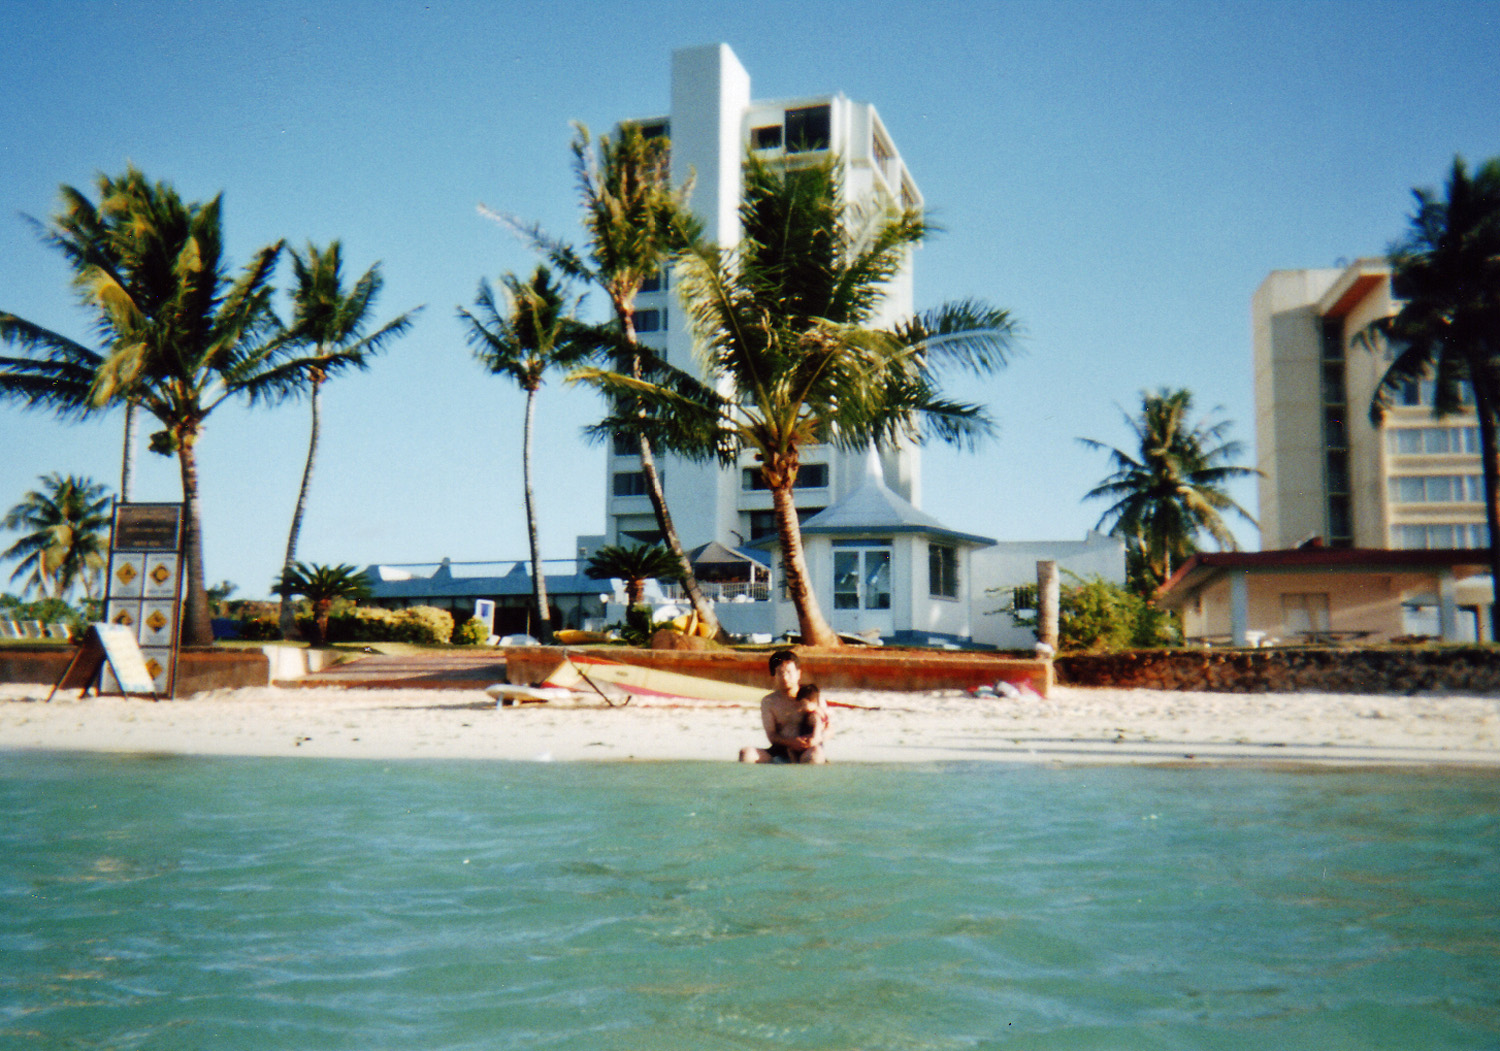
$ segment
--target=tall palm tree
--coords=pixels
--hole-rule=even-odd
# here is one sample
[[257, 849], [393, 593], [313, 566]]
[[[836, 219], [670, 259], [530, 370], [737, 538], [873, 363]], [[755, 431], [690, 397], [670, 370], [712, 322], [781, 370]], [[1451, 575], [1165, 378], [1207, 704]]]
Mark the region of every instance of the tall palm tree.
[[326, 641], [330, 611], [334, 602], [340, 599], [358, 600], [370, 595], [370, 581], [365, 573], [348, 564], [333, 566], [298, 562], [282, 573], [272, 587], [272, 592], [283, 595], [300, 595], [307, 599], [312, 608], [314, 623], [313, 637], [309, 639], [311, 645], [317, 646]]
[[1085, 499], [1107, 498], [1114, 501], [1101, 517], [1098, 528], [1109, 525], [1109, 534], [1125, 539], [1132, 580], [1139, 591], [1148, 598], [1176, 567], [1198, 550], [1199, 533], [1207, 533], [1222, 549], [1237, 550], [1237, 542], [1220, 512], [1233, 511], [1253, 525], [1255, 520], [1227, 494], [1224, 485], [1232, 479], [1259, 475], [1258, 470], [1232, 463], [1243, 452], [1240, 442], [1224, 439], [1231, 425], [1229, 421], [1189, 423], [1193, 400], [1190, 391], [1162, 389], [1154, 394], [1142, 391], [1142, 410], [1138, 417], [1124, 416], [1137, 439], [1137, 448], [1132, 453], [1086, 438], [1077, 439], [1086, 446], [1109, 453], [1115, 472], [1086, 494]]
[[[697, 237], [700, 225], [687, 208], [692, 182], [674, 189], [670, 180], [670, 145], [667, 136], [645, 136], [637, 124], [625, 123], [614, 140], [600, 135], [596, 149], [587, 127], [577, 123], [571, 146], [588, 244], [586, 257], [540, 230], [500, 216], [567, 276], [594, 283], [606, 293], [617, 330], [620, 368], [641, 379], [655, 356], [639, 342], [634, 320], [635, 302], [646, 280], [664, 269], [675, 252]], [[644, 409], [629, 401], [630, 411], [612, 413], [617, 429], [601, 438], [611, 441], [620, 436], [636, 442], [646, 489], [662, 539], [678, 561], [678, 576], [699, 620], [717, 634], [719, 625], [711, 604], [703, 595], [666, 503], [651, 437], [637, 426]]]
[[573, 367], [589, 353], [589, 348], [570, 338], [573, 328], [571, 313], [575, 305], [545, 266], [538, 266], [527, 282], [510, 273], [501, 277], [503, 292], [500, 301], [487, 281], [481, 281], [476, 300], [476, 314], [460, 307], [459, 316], [466, 323], [468, 340], [478, 359], [491, 373], [510, 377], [526, 394], [523, 428], [523, 482], [532, 567], [533, 594], [537, 613], [538, 635], [544, 643], [551, 639], [550, 612], [540, 551], [532, 477], [532, 440], [536, 398], [549, 369]]
[[[1016, 327], [1007, 312], [972, 301], [947, 304], [884, 329], [872, 327], [888, 281], [901, 269], [909, 250], [929, 232], [918, 212], [849, 207], [843, 202], [836, 160], [779, 172], [751, 158], [746, 167], [739, 245], [728, 253], [696, 239], [677, 259], [678, 287], [702, 352], [703, 380], [657, 361], [654, 378], [587, 368], [575, 374], [611, 393], [617, 406], [646, 405], [650, 410], [634, 424], [657, 445], [690, 457], [733, 464], [743, 448], [755, 451], [775, 509], [787, 590], [797, 610], [802, 639], [808, 645], [836, 647], [839, 640], [821, 613], [806, 565], [793, 493], [803, 448], [826, 443], [853, 450], [934, 436], [969, 446], [991, 433], [992, 423], [982, 406], [951, 400], [938, 389], [939, 373], [949, 366], [983, 374], [1004, 365]], [[602, 434], [631, 423], [619, 409], [595, 428]]]
[[[1357, 337], [1372, 349], [1378, 343], [1399, 350], [1379, 383], [1371, 407], [1371, 418], [1378, 426], [1394, 392], [1412, 379], [1436, 378], [1435, 412], [1441, 416], [1459, 408], [1461, 383], [1467, 382], [1472, 389], [1480, 435], [1492, 580], [1500, 582], [1500, 157], [1486, 161], [1471, 176], [1462, 158], [1455, 158], [1443, 197], [1429, 189], [1414, 189], [1415, 207], [1406, 236], [1389, 251], [1392, 295], [1402, 303], [1396, 315], [1375, 322]], [[1491, 617], [1494, 640], [1500, 642], [1500, 618]]]
[[676, 580], [678, 564], [674, 555], [663, 545], [638, 544], [633, 546], [607, 545], [600, 548], [589, 558], [584, 574], [591, 579], [619, 579], [624, 582], [628, 607], [642, 602], [646, 580], [653, 579], [668, 581]]
[[[282, 337], [289, 345], [307, 349], [319, 360], [337, 352], [346, 365], [363, 369], [392, 340], [408, 331], [419, 308], [402, 314], [366, 335], [374, 304], [384, 284], [376, 262], [346, 290], [343, 283], [341, 243], [336, 239], [324, 250], [309, 242], [303, 255], [295, 249], [289, 251], [293, 273], [291, 323]], [[312, 365], [304, 375], [311, 408], [309, 448], [291, 524], [283, 565], [283, 573], [293, 568], [319, 443], [322, 388], [329, 372], [321, 365]], [[283, 592], [278, 614], [282, 634], [289, 638], [296, 628], [292, 596]]]
[[31, 353], [4, 361], [0, 389], [27, 403], [80, 415], [123, 402], [153, 415], [163, 428], [151, 436], [151, 450], [178, 458], [183, 493], [186, 576], [182, 642], [188, 645], [212, 644], [203, 565], [202, 516], [196, 446], [208, 415], [227, 400], [241, 396], [253, 403], [278, 401], [298, 391], [309, 368], [337, 369], [353, 363], [343, 354], [297, 356], [271, 336], [275, 327], [270, 280], [282, 244], [260, 248], [237, 277], [231, 277], [222, 246], [221, 196], [206, 203], [185, 203], [169, 184], [151, 182], [132, 166], [121, 178], [99, 176], [97, 206], [78, 190], [63, 186], [64, 209], [54, 217], [49, 240], [69, 258], [79, 299], [94, 310], [106, 350], [100, 353], [11, 315], [0, 334]]
[[21, 539], [0, 554], [0, 559], [20, 559], [19, 566], [9, 579], [16, 580], [30, 573], [23, 587], [23, 594], [34, 589], [39, 595], [65, 601], [77, 582], [82, 584], [87, 600], [95, 598], [95, 586], [106, 559], [111, 501], [105, 486], [85, 477], [53, 473], [40, 477], [41, 489], [27, 492], [22, 501], [10, 510], [0, 522], [5, 529], [25, 531]]

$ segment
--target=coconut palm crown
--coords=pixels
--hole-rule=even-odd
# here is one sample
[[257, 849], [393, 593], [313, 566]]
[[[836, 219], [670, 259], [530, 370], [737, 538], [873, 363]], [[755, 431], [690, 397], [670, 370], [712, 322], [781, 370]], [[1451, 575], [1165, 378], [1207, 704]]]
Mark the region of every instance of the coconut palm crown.
[[820, 611], [807, 569], [792, 493], [804, 448], [822, 443], [852, 450], [936, 438], [969, 447], [991, 434], [993, 423], [982, 405], [950, 399], [939, 388], [940, 373], [953, 368], [981, 375], [1006, 364], [1016, 329], [1009, 313], [972, 300], [950, 303], [884, 328], [874, 325], [889, 281], [901, 270], [911, 249], [930, 231], [918, 212], [852, 207], [843, 201], [837, 158], [784, 171], [750, 158], [745, 167], [740, 243], [727, 251], [697, 239], [675, 259], [678, 287], [699, 345], [701, 378], [655, 359], [642, 377], [592, 368], [574, 374], [612, 394], [614, 404], [647, 406], [634, 420], [618, 412], [596, 426], [600, 435], [633, 425], [654, 444], [693, 459], [736, 463], [741, 450], [753, 450], [773, 499], [788, 593], [796, 608], [804, 644], [835, 647], [839, 641]]
[[40, 477], [40, 489], [27, 492], [22, 501], [10, 510], [0, 522], [5, 529], [24, 532], [20, 539], [0, 554], [0, 559], [16, 559], [20, 561], [10, 580], [26, 577], [22, 594], [35, 590], [41, 597], [65, 600], [75, 585], [81, 583], [87, 598], [95, 598], [95, 585], [106, 560], [111, 501], [105, 486], [83, 477], [53, 473]]
[[[1411, 380], [1435, 379], [1435, 413], [1443, 416], [1460, 408], [1466, 384], [1472, 392], [1480, 438], [1492, 580], [1500, 580], [1500, 160], [1497, 156], [1470, 173], [1462, 158], [1455, 158], [1443, 194], [1429, 189], [1412, 190], [1416, 205], [1405, 237], [1390, 249], [1391, 291], [1400, 304], [1397, 314], [1373, 323], [1355, 337], [1372, 350], [1391, 348], [1394, 354], [1371, 402], [1371, 420], [1378, 425], [1395, 392]], [[1494, 640], [1500, 641], [1500, 618], [1491, 617]]]
[[1135, 587], [1148, 596], [1197, 550], [1199, 534], [1206, 533], [1223, 549], [1236, 550], [1238, 545], [1221, 512], [1232, 511], [1253, 525], [1255, 520], [1227, 494], [1223, 486], [1234, 478], [1256, 476], [1261, 472], [1232, 462], [1244, 451], [1240, 442], [1226, 439], [1230, 421], [1190, 421], [1193, 400], [1190, 391], [1162, 389], [1155, 393], [1143, 392], [1141, 415], [1124, 419], [1136, 436], [1138, 448], [1129, 452], [1086, 438], [1078, 439], [1082, 444], [1108, 453], [1115, 471], [1085, 495], [1084, 499], [1112, 499], [1097, 526], [1125, 540]]
[[320, 645], [326, 640], [330, 610], [335, 601], [342, 599], [357, 600], [370, 596], [370, 581], [367, 575], [352, 565], [342, 564], [335, 566], [297, 562], [289, 570], [285, 570], [273, 584], [271, 593], [282, 595], [301, 595], [311, 604], [314, 620], [314, 637], [309, 640], [313, 645]]

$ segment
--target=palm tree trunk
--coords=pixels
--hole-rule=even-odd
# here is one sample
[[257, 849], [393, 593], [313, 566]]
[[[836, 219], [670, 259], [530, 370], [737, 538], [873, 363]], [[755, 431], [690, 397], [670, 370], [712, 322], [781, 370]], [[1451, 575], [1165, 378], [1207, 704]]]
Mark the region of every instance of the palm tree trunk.
[[202, 515], [195, 447], [197, 435], [196, 426], [179, 434], [178, 452], [185, 509], [183, 528], [184, 532], [185, 587], [180, 638], [183, 646], [210, 646], [213, 642], [203, 563], [202, 530]]
[[137, 407], [134, 401], [125, 401], [125, 412], [120, 491], [120, 503], [130, 503], [135, 471], [135, 451], [138, 439], [139, 419]]
[[793, 497], [792, 484], [789, 480], [786, 484], [772, 486], [773, 505], [775, 510], [787, 590], [797, 610], [801, 640], [804, 645], [827, 648], [838, 647], [840, 643], [837, 635], [823, 617], [812, 587], [801, 540], [800, 527]]
[[[291, 525], [284, 560], [282, 574], [284, 580], [295, 564], [297, 548], [319, 441], [320, 427], [321, 377], [313, 376], [311, 383], [311, 422], [309, 448], [303, 475]], [[295, 608], [292, 595], [285, 591], [281, 597], [278, 615], [279, 627], [284, 638], [292, 638], [296, 629]]]
[[1491, 641], [1500, 642], [1500, 602], [1495, 601], [1500, 595], [1500, 435], [1497, 431], [1496, 411], [1500, 408], [1483, 383], [1473, 383], [1481, 443], [1481, 461], [1485, 490], [1486, 518], [1489, 534], [1489, 561], [1493, 595], [1490, 613]]
[[534, 410], [536, 388], [527, 388], [523, 431], [523, 474], [525, 502], [531, 557], [534, 600], [537, 610], [537, 633], [541, 643], [551, 643], [551, 633], [549, 604], [540, 552], [532, 480], [532, 457], [531, 453]]
[[[656, 468], [652, 446], [648, 438], [642, 435], [639, 439], [639, 453], [648, 496], [664, 541], [678, 562], [678, 570], [681, 584], [700, 623], [707, 625], [713, 637], [718, 638], [723, 634], [712, 605], [703, 595], [694, 571], [673, 523]], [[616, 302], [615, 307], [626, 341], [634, 346], [637, 342], [632, 313], [629, 303]], [[634, 378], [641, 379], [642, 372], [639, 354], [632, 353], [631, 371]]]

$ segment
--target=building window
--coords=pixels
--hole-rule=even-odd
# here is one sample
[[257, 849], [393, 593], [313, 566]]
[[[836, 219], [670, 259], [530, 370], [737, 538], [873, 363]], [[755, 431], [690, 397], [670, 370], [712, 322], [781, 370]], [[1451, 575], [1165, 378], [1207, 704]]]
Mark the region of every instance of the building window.
[[658, 122], [644, 123], [638, 125], [642, 137], [646, 139], [652, 139], [662, 137], [668, 134], [668, 124], [664, 121], [656, 121]]
[[633, 312], [632, 317], [636, 333], [649, 333], [667, 330], [667, 313], [666, 308], [640, 310]]
[[[795, 489], [812, 488], [826, 488], [829, 483], [829, 469], [826, 463], [801, 464], [794, 485]], [[742, 468], [742, 489], [746, 491], [765, 491], [770, 488], [765, 481], [761, 469], [757, 467]]]
[[1476, 474], [1466, 475], [1396, 476], [1389, 479], [1390, 501], [1397, 503], [1480, 503], [1484, 499], [1482, 475]]
[[1305, 634], [1315, 632], [1325, 632], [1330, 629], [1329, 608], [1329, 597], [1327, 593], [1286, 593], [1281, 596], [1282, 603], [1284, 632], [1288, 634]]
[[1387, 440], [1389, 453], [1399, 455], [1435, 455], [1452, 454], [1477, 455], [1480, 450], [1478, 427], [1427, 427], [1390, 429]]
[[640, 452], [639, 441], [633, 436], [618, 432], [613, 435], [612, 443], [614, 456], [638, 456]]
[[780, 124], [759, 127], [751, 129], [751, 144], [753, 149], [757, 150], [776, 149], [782, 146], [782, 128]]
[[957, 548], [947, 545], [929, 544], [929, 590], [931, 596], [956, 599], [958, 595], [958, 563]]
[[[618, 472], [613, 475], [612, 490], [614, 496], [619, 497], [646, 496], [648, 492], [645, 474], [639, 471], [633, 472]], [[658, 481], [664, 484], [664, 474], [658, 471]]]
[[[1393, 399], [1396, 405], [1411, 407], [1433, 407], [1436, 402], [1436, 381], [1428, 379], [1420, 380], [1406, 378], [1397, 389]], [[1474, 405], [1472, 388], [1467, 382], [1459, 382], [1457, 393], [1458, 405]]]
[[891, 552], [889, 548], [843, 549], [834, 550], [834, 606], [835, 610], [848, 609], [885, 610], [891, 607], [890, 577], [891, 567]]
[[831, 141], [831, 107], [826, 105], [787, 110], [785, 114], [785, 144], [788, 152], [805, 152], [829, 149]]
[[640, 290], [643, 293], [654, 293], [666, 290], [668, 286], [668, 278], [665, 270], [658, 270], [643, 280]]
[[1465, 524], [1427, 524], [1397, 525], [1392, 527], [1392, 543], [1395, 548], [1409, 550], [1447, 550], [1459, 548], [1483, 549], [1489, 547], [1488, 528], [1484, 523]]
[[[776, 519], [776, 514], [774, 510], [749, 512], [750, 540], [756, 540], [766, 536], [776, 535], [778, 531]], [[797, 512], [800, 523], [823, 511], [822, 507], [814, 508], [798, 508]]]

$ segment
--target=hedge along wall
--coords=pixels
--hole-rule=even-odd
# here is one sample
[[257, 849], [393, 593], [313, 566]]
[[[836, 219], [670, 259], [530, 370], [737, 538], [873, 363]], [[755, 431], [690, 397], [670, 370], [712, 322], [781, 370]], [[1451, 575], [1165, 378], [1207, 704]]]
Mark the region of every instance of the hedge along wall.
[[1053, 662], [1059, 684], [1077, 686], [1232, 692], [1311, 692], [1403, 694], [1420, 691], [1448, 691], [1500, 695], [1500, 649], [1467, 646], [1426, 649], [1310, 649], [1133, 651], [1124, 653], [1064, 655]]

